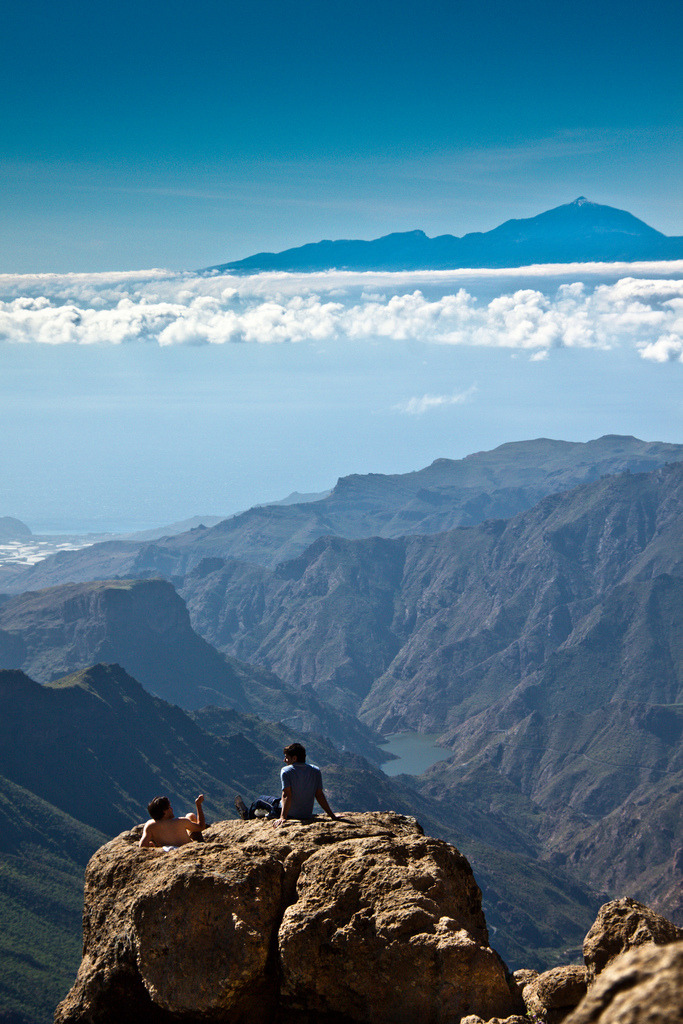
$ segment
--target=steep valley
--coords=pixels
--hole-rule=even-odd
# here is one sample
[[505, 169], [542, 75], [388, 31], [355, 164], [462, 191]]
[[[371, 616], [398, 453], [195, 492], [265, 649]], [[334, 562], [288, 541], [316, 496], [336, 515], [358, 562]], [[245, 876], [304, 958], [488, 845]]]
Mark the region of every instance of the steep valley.
[[681, 913], [680, 837], [683, 833], [683, 767], [681, 743], [683, 720], [682, 545], [683, 465], [674, 464], [652, 473], [612, 476], [545, 500], [512, 519], [426, 537], [357, 541], [321, 537], [299, 558], [270, 571], [231, 564], [187, 576], [181, 588], [197, 628], [223, 649], [272, 668], [292, 686], [313, 687], [322, 699], [358, 713], [361, 720], [385, 733], [409, 728], [438, 733], [454, 755], [430, 769], [419, 783], [424, 794], [441, 803], [446, 821], [462, 806], [492, 810], [525, 831], [538, 859], [573, 868], [599, 892], [629, 891], [678, 918]]
[[[414, 814], [428, 833], [454, 843], [472, 862], [496, 946], [511, 967], [547, 966], [577, 958], [579, 943], [604, 897], [633, 895], [683, 925], [683, 561], [683, 448], [610, 437], [583, 445], [544, 441], [518, 443], [455, 462], [440, 460], [416, 474], [343, 478], [329, 497], [303, 505], [256, 509], [213, 527], [143, 544], [103, 545], [62, 554], [13, 577], [0, 605], [0, 811], [5, 823], [0, 851], [0, 881], [11, 909], [0, 938], [6, 1005], [17, 1014], [34, 978], [54, 977], [46, 992], [56, 993], [71, 969], [56, 966], [53, 941], [77, 926], [81, 871], [96, 844], [144, 817], [144, 805], [159, 791], [186, 809], [203, 789], [212, 819], [232, 817], [235, 792], [249, 799], [278, 785], [279, 749], [296, 735], [323, 769], [327, 794], [336, 809]], [[383, 735], [404, 730], [437, 734], [449, 755], [419, 777], [388, 777], [381, 771]], [[46, 1021], [49, 997], [14, 1022]]]

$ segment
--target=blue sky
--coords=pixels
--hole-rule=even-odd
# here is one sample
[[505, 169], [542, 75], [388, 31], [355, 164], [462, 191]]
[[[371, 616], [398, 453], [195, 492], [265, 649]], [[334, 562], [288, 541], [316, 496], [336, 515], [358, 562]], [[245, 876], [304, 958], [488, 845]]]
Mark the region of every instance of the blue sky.
[[628, 210], [668, 235], [683, 235], [680, 43], [681, 4], [656, 0], [645, 11], [617, 3], [377, 2], [325, 4], [290, 0], [92, 4], [12, 1], [3, 12], [0, 64], [3, 115], [0, 125], [0, 481], [0, 515], [16, 515], [37, 530], [142, 528], [198, 514], [224, 514], [297, 491], [322, 491], [347, 472], [401, 472], [524, 437], [549, 436], [583, 441], [607, 432], [680, 442], [680, 390], [683, 361], [683, 265], [578, 267], [506, 273], [200, 278], [193, 269], [324, 238], [363, 237], [419, 228], [431, 235], [490, 229], [507, 218], [531, 216], [580, 196]]
[[52, 3], [11, 0], [4, 11], [0, 76], [3, 101], [0, 189], [4, 230], [0, 242], [0, 272], [93, 271], [159, 266], [186, 270], [325, 237], [373, 237], [390, 231], [421, 228], [431, 234], [487, 230], [510, 216], [529, 216], [581, 196], [628, 210], [668, 234], [681, 234], [681, 4], [654, 0], [645, 13], [635, 5], [599, 2], [564, 4], [507, 0], [315, 3], [305, 0], [187, 2]]

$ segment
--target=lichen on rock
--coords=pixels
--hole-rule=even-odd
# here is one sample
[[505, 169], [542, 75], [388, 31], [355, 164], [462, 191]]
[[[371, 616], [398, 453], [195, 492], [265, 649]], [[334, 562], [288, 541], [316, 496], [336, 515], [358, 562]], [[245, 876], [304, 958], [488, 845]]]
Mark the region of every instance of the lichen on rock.
[[98, 850], [86, 871], [83, 960], [73, 989], [57, 1009], [55, 1024], [112, 1024], [122, 1019], [149, 1024], [183, 1020], [236, 1024], [352, 1021], [374, 1024], [457, 1022], [466, 1015], [506, 1018], [518, 1009], [502, 959], [490, 947], [478, 889], [468, 862], [452, 845], [424, 836], [416, 820], [391, 813], [346, 814], [344, 821], [316, 820], [308, 824], [292, 822], [280, 830], [258, 821], [217, 823], [206, 830], [204, 843], [191, 843], [171, 853], [138, 848], [139, 829], [124, 833]]

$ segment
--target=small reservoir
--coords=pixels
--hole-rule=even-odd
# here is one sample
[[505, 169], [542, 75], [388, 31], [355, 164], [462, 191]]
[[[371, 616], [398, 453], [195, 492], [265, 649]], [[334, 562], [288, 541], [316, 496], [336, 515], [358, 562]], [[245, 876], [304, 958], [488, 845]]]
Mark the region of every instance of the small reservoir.
[[403, 732], [388, 736], [386, 742], [381, 745], [383, 749], [394, 755], [397, 759], [386, 762], [382, 765], [382, 769], [385, 774], [392, 777], [400, 774], [419, 775], [434, 764], [451, 756], [451, 751], [447, 748], [435, 745], [436, 735], [413, 732]]

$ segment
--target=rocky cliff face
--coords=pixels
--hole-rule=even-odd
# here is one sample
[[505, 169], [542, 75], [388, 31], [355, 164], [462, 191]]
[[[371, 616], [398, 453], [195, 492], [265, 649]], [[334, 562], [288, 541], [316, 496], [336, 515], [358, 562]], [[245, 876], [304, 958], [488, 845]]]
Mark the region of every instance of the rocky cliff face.
[[362, 719], [386, 732], [408, 729], [430, 732], [454, 729], [530, 680], [551, 714], [580, 703], [590, 711], [616, 697], [668, 704], [678, 700], [679, 629], [669, 609], [680, 600], [683, 462], [648, 474], [622, 474], [546, 499], [517, 518], [426, 536], [354, 541], [330, 536], [319, 539], [301, 555], [273, 570], [212, 562], [185, 577], [180, 588], [196, 630], [225, 654], [268, 667], [295, 688], [311, 686], [327, 701], [354, 709]]
[[500, 957], [490, 948], [480, 893], [467, 860], [452, 846], [425, 836], [415, 820], [391, 813], [348, 814], [342, 822], [322, 820], [275, 829], [267, 822], [222, 822], [207, 829], [205, 840], [168, 853], [138, 848], [139, 828], [123, 834], [96, 852], [86, 873], [83, 960], [74, 987], [56, 1012], [56, 1024], [103, 1024], [124, 1019], [129, 1022], [214, 1021], [219, 1022], [373, 1022], [380, 1023], [457, 1021], [468, 1015], [508, 1017], [522, 1003]]
[[235, 663], [229, 663], [192, 630], [186, 608], [170, 584], [159, 580], [109, 580], [82, 584], [68, 584], [57, 588], [27, 593], [5, 603], [0, 610], [0, 630], [23, 647], [23, 658], [19, 666], [36, 680], [44, 683], [99, 662], [118, 663], [142, 682], [150, 691], [167, 700], [196, 707], [216, 702], [246, 709], [249, 704], [244, 692], [244, 682]]

